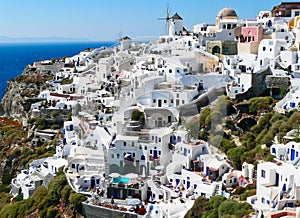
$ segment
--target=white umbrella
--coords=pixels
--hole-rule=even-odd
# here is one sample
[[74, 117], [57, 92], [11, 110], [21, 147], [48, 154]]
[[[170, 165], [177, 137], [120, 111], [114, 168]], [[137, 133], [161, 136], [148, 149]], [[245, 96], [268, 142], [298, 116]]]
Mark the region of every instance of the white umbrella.
[[109, 177], [116, 178], [120, 177], [121, 175], [118, 173], [111, 173], [109, 176]]
[[139, 177], [138, 174], [133, 173], [129, 173], [124, 176], [130, 179], [137, 179]]

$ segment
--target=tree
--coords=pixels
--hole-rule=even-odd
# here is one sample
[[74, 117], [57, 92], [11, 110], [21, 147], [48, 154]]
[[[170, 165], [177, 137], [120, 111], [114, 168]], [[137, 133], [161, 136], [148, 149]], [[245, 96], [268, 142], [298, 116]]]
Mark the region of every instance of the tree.
[[134, 109], [131, 113], [131, 120], [136, 121], [140, 121], [138, 122], [143, 123], [145, 122], [145, 118], [144, 113], [138, 110], [139, 109]]
[[72, 205], [75, 211], [80, 212], [82, 207], [82, 202], [86, 200], [87, 199], [86, 196], [85, 196], [81, 194], [75, 193], [71, 193], [69, 197], [69, 201], [71, 205]]
[[250, 113], [255, 114], [258, 112], [256, 111], [269, 110], [273, 102], [273, 98], [269, 96], [265, 97], [257, 97], [250, 99], [250, 103], [249, 110]]
[[240, 170], [242, 165], [241, 157], [242, 155], [246, 150], [247, 149], [243, 146], [239, 146], [228, 150], [227, 154], [229, 158], [233, 163], [233, 164], [236, 168]]
[[229, 215], [237, 218], [241, 218], [253, 212], [252, 206], [247, 203], [240, 203], [234, 200], [230, 199], [228, 199], [220, 204], [219, 209], [219, 217], [223, 217]]
[[189, 133], [189, 134], [192, 138], [197, 139], [199, 135], [200, 125], [199, 121], [199, 117], [196, 117], [192, 118], [189, 122], [188, 121], [185, 125], [186, 128]]

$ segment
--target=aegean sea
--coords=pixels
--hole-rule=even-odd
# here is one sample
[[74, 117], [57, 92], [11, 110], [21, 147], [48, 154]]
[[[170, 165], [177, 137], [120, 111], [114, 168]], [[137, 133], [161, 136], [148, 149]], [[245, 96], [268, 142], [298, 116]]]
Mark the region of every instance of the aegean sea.
[[66, 56], [70, 57], [75, 55], [87, 48], [98, 48], [103, 46], [110, 47], [114, 46], [117, 42], [112, 41], [110, 42], [65, 42], [37, 43], [6, 43], [0, 44], [0, 98], [1, 100], [6, 90], [7, 82], [10, 80], [21, 74], [26, 66], [36, 61], [45, 60], [49, 60], [53, 58], [60, 58]]

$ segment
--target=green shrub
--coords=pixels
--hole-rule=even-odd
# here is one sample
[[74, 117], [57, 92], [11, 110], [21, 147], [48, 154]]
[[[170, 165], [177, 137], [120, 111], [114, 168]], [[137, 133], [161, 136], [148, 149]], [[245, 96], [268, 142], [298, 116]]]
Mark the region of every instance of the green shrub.
[[69, 201], [71, 205], [72, 205], [75, 210], [75, 211], [80, 212], [82, 207], [82, 202], [86, 200], [87, 199], [86, 196], [85, 196], [81, 194], [75, 193], [71, 193], [69, 197]]

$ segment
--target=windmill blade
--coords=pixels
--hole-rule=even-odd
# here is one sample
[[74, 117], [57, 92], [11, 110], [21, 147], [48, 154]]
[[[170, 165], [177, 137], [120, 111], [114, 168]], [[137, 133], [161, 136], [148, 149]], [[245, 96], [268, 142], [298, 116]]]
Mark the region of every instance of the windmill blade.
[[166, 18], [169, 19], [170, 19], [170, 15], [171, 9], [170, 5], [167, 3], [166, 6]]
[[165, 27], [167, 34], [169, 30], [169, 24], [170, 14], [171, 8], [169, 4], [167, 2], [166, 7], [166, 22]]
[[166, 21], [165, 26], [166, 32], [168, 32], [169, 26], [170, 14], [171, 8], [169, 4], [167, 2], [166, 7], [166, 16], [163, 18], [156, 18], [159, 20], [165, 20]]

